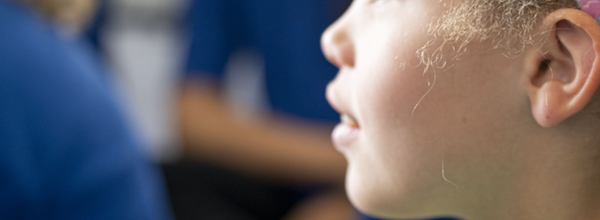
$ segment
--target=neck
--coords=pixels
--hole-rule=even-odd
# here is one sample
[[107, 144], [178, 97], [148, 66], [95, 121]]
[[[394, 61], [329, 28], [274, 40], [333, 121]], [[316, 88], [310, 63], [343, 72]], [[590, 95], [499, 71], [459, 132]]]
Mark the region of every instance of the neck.
[[505, 192], [494, 196], [475, 213], [467, 219], [499, 219], [555, 220], [600, 219], [600, 160], [597, 159], [600, 146], [597, 142], [593, 143], [593, 138], [581, 138], [581, 141], [565, 140], [559, 140], [561, 136], [554, 136], [559, 138], [546, 138], [546, 140], [537, 139], [534, 143], [523, 145], [524, 165], [514, 169], [513, 177], [517, 178], [508, 181], [498, 180], [497, 186], [501, 188], [496, 192]]

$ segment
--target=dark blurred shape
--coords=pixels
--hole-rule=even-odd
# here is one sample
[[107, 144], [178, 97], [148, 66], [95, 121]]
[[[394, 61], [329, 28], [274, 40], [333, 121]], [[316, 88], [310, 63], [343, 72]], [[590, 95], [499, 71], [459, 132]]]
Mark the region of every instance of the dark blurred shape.
[[180, 220], [205, 219], [239, 220], [249, 219], [264, 220], [280, 220], [292, 207], [294, 202], [288, 190], [281, 186], [239, 174], [221, 167], [194, 161], [186, 161], [164, 166], [165, 176], [169, 181], [169, 193], [174, 203], [173, 208], [176, 218]]
[[78, 41], [75, 36], [60, 32], [49, 21], [45, 21], [29, 8], [11, 1], [0, 0], [0, 219], [125, 219], [154, 220], [171, 219], [158, 172], [146, 159], [141, 151], [139, 143], [134, 139], [107, 84], [105, 71], [85, 45]]
[[108, 11], [107, 4], [107, 0], [97, 0], [97, 10], [91, 21], [85, 29], [83, 35], [88, 39], [91, 46], [102, 55], [104, 55], [104, 50], [103, 46], [101, 42], [101, 33], [107, 21]]

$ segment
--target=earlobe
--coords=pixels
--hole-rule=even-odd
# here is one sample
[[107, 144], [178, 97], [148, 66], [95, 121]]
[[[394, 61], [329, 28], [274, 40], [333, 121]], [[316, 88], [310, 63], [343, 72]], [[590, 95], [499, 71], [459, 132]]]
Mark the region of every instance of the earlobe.
[[600, 82], [600, 60], [598, 54], [600, 50], [600, 25], [590, 16], [578, 10], [572, 9], [562, 9], [552, 13], [545, 18], [543, 23], [549, 31], [549, 37], [542, 47], [546, 53], [542, 54], [537, 51], [531, 53], [526, 62], [533, 67], [528, 69], [528, 81], [527, 86], [533, 115], [538, 123], [544, 127], [551, 127], [559, 124], [568, 118], [578, 113], [587, 105], [597, 89]]

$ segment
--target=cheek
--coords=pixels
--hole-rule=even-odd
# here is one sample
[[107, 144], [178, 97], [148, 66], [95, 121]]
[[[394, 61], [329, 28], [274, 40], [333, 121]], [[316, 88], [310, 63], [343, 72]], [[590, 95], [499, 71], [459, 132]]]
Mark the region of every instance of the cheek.
[[348, 186], [350, 195], [357, 206], [364, 211], [380, 213], [395, 209], [401, 204], [405, 207], [409, 207], [405, 202], [409, 201], [413, 204], [418, 204], [419, 197], [427, 195], [431, 184], [437, 182], [441, 160], [441, 156], [437, 150], [436, 143], [431, 144], [420, 141], [414, 137], [413, 130], [411, 126], [411, 117], [414, 107], [428, 90], [427, 81], [422, 74], [423, 69], [417, 68], [396, 69], [392, 67], [357, 79], [361, 86], [355, 90], [355, 94], [361, 119], [361, 128], [364, 133], [360, 146], [350, 157], [350, 168]]
[[369, 136], [375, 137], [372, 141], [392, 143], [398, 138], [404, 138], [412, 133], [417, 126], [414, 126], [421, 123], [422, 113], [421, 109], [418, 105], [427, 104], [424, 96], [429, 90], [428, 81], [427, 76], [422, 75], [423, 68], [407, 68], [403, 69], [391, 67], [387, 68], [358, 79], [362, 84], [361, 89], [356, 90], [356, 96], [360, 105], [356, 106], [360, 111], [361, 116], [364, 117], [364, 127]]

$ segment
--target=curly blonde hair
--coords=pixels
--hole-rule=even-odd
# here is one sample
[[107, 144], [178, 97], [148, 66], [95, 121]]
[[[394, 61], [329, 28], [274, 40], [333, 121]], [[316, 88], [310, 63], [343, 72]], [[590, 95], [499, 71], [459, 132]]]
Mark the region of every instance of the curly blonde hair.
[[[515, 56], [520, 54], [529, 46], [536, 46], [548, 39], [544, 35], [545, 31], [540, 32], [535, 29], [543, 18], [556, 10], [565, 8], [580, 9], [579, 4], [576, 0], [465, 0], [464, 3], [452, 6], [440, 17], [428, 25], [428, 33], [432, 38], [427, 44], [417, 51], [417, 55], [421, 60], [421, 64], [425, 65], [426, 69], [433, 68], [444, 69], [449, 61], [458, 59], [462, 53], [466, 52], [468, 44], [474, 41], [490, 41], [493, 49], [501, 49], [508, 56]], [[595, 115], [600, 118], [600, 90], [597, 90], [593, 98], [583, 112]], [[431, 50], [434, 45], [438, 46], [435, 50]]]
[[[491, 41], [494, 49], [504, 49], [507, 55], [513, 55], [521, 53], [526, 47], [540, 42], [540, 33], [535, 32], [538, 23], [547, 15], [554, 11], [564, 8], [571, 8], [578, 9], [580, 5], [574, 0], [466, 0], [462, 3], [451, 6], [444, 14], [429, 25], [428, 32], [434, 38], [416, 53], [426, 67], [444, 68], [448, 60], [456, 59], [466, 51], [466, 45], [474, 41]], [[430, 50], [433, 45], [440, 46], [434, 50]]]

